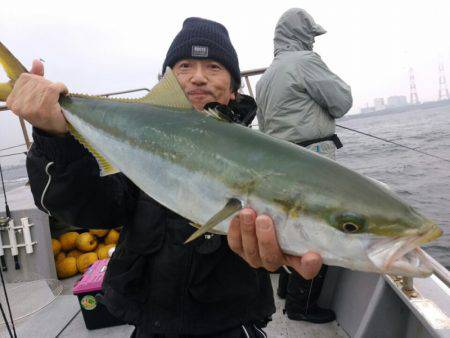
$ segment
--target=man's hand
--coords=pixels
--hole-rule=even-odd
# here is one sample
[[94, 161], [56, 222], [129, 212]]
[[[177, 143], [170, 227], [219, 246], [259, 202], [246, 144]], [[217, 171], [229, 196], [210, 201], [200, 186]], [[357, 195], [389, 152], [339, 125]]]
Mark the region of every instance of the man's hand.
[[238, 254], [250, 265], [255, 268], [263, 267], [270, 271], [274, 271], [283, 265], [287, 265], [295, 269], [300, 275], [306, 279], [312, 279], [317, 275], [322, 265], [322, 257], [316, 253], [309, 252], [301, 257], [297, 257], [283, 254], [279, 246], [276, 236], [274, 225], [272, 219], [266, 215], [261, 215], [257, 216], [254, 210], [245, 207], [231, 222], [228, 234], [228, 242], [231, 249]]
[[61, 110], [61, 107], [58, 102], [60, 95], [69, 92], [63, 83], [53, 83], [43, 78], [44, 72], [43, 63], [35, 59], [30, 73], [23, 73], [16, 81], [14, 87], [7, 99], [6, 104], [10, 110], [18, 116], [26, 120], [32, 125], [49, 133], [54, 134], [62, 134], [67, 132], [67, 123]]

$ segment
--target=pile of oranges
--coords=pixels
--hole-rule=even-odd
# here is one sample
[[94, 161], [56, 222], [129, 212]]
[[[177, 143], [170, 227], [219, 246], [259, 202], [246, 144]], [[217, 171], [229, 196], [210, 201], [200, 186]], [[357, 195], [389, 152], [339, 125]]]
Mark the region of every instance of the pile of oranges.
[[80, 233], [73, 231], [65, 233], [57, 239], [52, 238], [52, 246], [57, 274], [59, 279], [67, 278], [86, 271], [91, 264], [98, 260], [109, 258], [109, 254], [115, 247], [119, 238], [120, 228], [110, 230], [96, 229], [92, 229], [87, 232]]

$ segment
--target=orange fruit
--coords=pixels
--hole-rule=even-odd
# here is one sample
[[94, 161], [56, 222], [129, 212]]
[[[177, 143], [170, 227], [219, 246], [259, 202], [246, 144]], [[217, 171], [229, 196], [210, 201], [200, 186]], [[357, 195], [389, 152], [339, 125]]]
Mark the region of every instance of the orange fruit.
[[98, 255], [100, 249], [106, 246], [105, 245], [104, 243], [99, 243], [95, 251], [97, 254]]
[[67, 257], [73, 257], [77, 258], [78, 257], [82, 254], [84, 253], [76, 249], [74, 249], [67, 253]]
[[90, 229], [89, 232], [90, 233], [98, 237], [103, 237], [107, 235], [108, 231], [109, 230], [101, 229]]
[[88, 252], [90, 253], [85, 253], [79, 256], [76, 260], [76, 264], [79, 272], [84, 273], [89, 267], [91, 265], [96, 261], [98, 260], [97, 254], [94, 252]]
[[75, 243], [79, 235], [79, 233], [77, 232], [75, 232], [71, 231], [73, 232], [68, 232], [64, 234], [59, 237], [59, 242], [60, 240], [62, 250], [66, 252], [75, 249]]
[[58, 262], [65, 258], [66, 258], [66, 254], [65, 253], [61, 251], [61, 252], [58, 253], [55, 257], [55, 261]]
[[110, 245], [105, 245], [99, 249], [98, 249], [97, 253], [98, 257], [99, 260], [109, 258], [109, 251], [111, 248], [115, 248], [116, 245], [114, 244], [108, 244]]
[[51, 241], [52, 249], [54, 256], [56, 256], [60, 253], [61, 249], [61, 244], [59, 240], [55, 239], [52, 238]]
[[77, 259], [73, 257], [68, 257], [56, 262], [56, 267], [58, 278], [67, 278], [73, 276], [78, 273], [77, 264]]
[[120, 233], [117, 231], [113, 229], [109, 231], [109, 232], [106, 236], [104, 240], [104, 242], [106, 245], [111, 244], [116, 244], [118, 241]]
[[76, 240], [76, 248], [81, 251], [85, 252], [89, 252], [95, 250], [98, 244], [97, 238], [89, 232], [86, 232], [79, 235]]

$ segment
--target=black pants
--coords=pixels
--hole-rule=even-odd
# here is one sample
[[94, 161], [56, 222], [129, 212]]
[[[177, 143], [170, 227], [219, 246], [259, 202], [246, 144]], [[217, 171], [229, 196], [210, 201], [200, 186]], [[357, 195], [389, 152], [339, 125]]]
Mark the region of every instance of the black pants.
[[293, 270], [291, 274], [289, 274], [283, 269], [280, 270], [279, 283], [279, 287], [286, 287], [286, 302], [285, 309], [289, 312], [297, 312], [306, 313], [310, 308], [314, 308], [317, 304], [322, 288], [328, 266], [323, 265], [317, 276], [311, 280], [306, 280]]
[[267, 338], [266, 334], [257, 324], [249, 323], [237, 327], [230, 330], [216, 332], [216, 333], [204, 335], [188, 335], [166, 334], [155, 334], [142, 332], [139, 327], [136, 327], [131, 336], [131, 338]]

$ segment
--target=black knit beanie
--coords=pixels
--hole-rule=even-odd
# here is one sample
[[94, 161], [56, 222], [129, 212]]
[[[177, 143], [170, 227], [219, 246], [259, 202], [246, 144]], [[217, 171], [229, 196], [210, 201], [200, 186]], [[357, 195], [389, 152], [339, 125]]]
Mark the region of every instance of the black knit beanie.
[[173, 67], [179, 60], [186, 59], [210, 59], [221, 63], [230, 73], [239, 88], [241, 84], [241, 79], [238, 58], [235, 50], [230, 40], [227, 29], [221, 24], [217, 22], [205, 19], [194, 17], [185, 19], [182, 29], [176, 36], [169, 48], [163, 66], [162, 73], [164, 74], [166, 67]]

